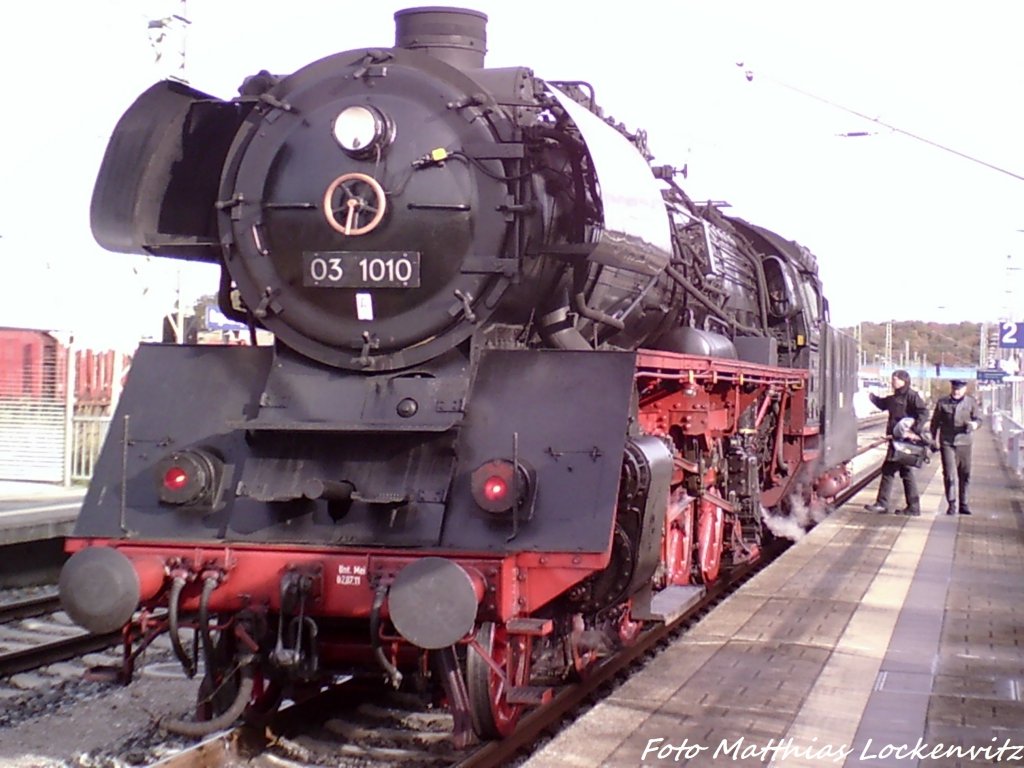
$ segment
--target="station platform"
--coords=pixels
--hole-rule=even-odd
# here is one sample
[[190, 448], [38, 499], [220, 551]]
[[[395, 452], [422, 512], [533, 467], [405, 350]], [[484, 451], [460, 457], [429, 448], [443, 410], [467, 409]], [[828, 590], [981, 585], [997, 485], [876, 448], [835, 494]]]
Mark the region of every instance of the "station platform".
[[51, 539], [69, 535], [77, 518], [86, 489], [82, 487], [66, 487], [44, 483], [9, 481], [0, 481], [0, 546]]
[[[721, 604], [699, 624], [528, 759], [530, 768], [668, 765], [711, 766], [935, 766], [943, 768], [1024, 764], [1024, 488], [1007, 468], [998, 441], [987, 427], [975, 436], [971, 490], [972, 516], [947, 516], [938, 456], [918, 472], [923, 514], [919, 517], [873, 514], [863, 510], [878, 490], [876, 481]], [[899, 480], [893, 499], [903, 502]]]
[[66, 556], [63, 550], [64, 538], [72, 533], [85, 493], [85, 487], [66, 487], [43, 483], [0, 481], [0, 583], [0, 589], [36, 586], [55, 583]]

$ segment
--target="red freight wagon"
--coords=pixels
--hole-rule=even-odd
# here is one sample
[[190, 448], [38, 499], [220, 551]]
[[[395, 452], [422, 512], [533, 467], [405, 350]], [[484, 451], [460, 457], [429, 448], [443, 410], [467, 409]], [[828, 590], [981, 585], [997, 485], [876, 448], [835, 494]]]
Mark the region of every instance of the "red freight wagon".
[[11, 328], [0, 328], [0, 398], [50, 401], [63, 399], [65, 395], [66, 363], [62, 345], [50, 332], [42, 330]]

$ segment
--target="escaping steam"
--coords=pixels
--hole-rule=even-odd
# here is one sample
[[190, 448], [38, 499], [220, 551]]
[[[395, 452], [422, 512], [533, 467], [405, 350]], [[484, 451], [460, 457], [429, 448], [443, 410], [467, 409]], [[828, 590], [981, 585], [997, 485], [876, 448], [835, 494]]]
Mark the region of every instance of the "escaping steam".
[[811, 528], [826, 518], [829, 512], [827, 505], [821, 500], [815, 497], [809, 505], [805, 500], [800, 492], [790, 495], [780, 509], [789, 511], [781, 511], [775, 512], [762, 506], [762, 518], [766, 527], [777, 537], [790, 539], [795, 542], [801, 540]]

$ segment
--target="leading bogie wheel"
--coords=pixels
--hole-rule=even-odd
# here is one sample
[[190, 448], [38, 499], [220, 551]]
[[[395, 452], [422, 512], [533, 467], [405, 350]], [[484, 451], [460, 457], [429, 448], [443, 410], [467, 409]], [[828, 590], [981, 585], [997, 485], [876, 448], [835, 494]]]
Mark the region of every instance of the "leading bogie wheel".
[[473, 725], [478, 737], [484, 740], [502, 738], [511, 734], [515, 729], [523, 710], [523, 705], [509, 703], [506, 698], [510, 688], [528, 685], [530, 673], [530, 642], [527, 636], [509, 634], [504, 626], [498, 626], [491, 622], [484, 622], [476, 634], [476, 641], [481, 647], [505, 673], [505, 679], [500, 675], [471, 647], [467, 650], [466, 667], [466, 680]]

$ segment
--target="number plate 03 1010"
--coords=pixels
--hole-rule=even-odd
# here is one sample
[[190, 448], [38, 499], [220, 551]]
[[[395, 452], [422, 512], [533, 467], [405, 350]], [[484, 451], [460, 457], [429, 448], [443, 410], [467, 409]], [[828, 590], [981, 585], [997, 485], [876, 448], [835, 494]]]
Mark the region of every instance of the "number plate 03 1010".
[[327, 252], [303, 252], [303, 285], [307, 287], [340, 288], [416, 288], [420, 286], [420, 253], [404, 251], [385, 252], [381, 251], [327, 251]]

